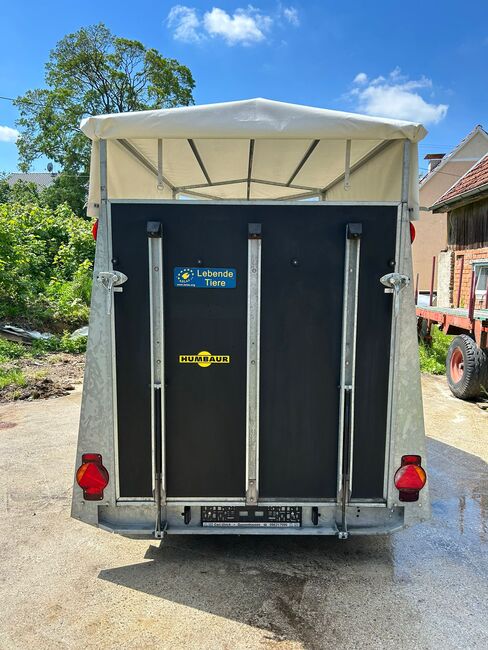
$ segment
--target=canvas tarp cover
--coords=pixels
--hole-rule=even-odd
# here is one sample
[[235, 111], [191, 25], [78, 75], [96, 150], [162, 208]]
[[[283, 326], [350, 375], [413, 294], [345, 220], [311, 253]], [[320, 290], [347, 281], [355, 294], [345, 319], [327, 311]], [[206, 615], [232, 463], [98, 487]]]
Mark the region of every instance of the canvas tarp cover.
[[[107, 186], [109, 199], [170, 199], [178, 197], [220, 199], [291, 200], [315, 195], [329, 201], [399, 201], [401, 197], [403, 146], [405, 140], [411, 141], [409, 200], [415, 219], [418, 213], [418, 161], [417, 144], [427, 133], [420, 124], [259, 99], [226, 103], [89, 117], [81, 122], [81, 129], [92, 141], [92, 147], [88, 215], [98, 216], [100, 196], [100, 139], [107, 140]], [[345, 168], [350, 169], [349, 182], [344, 181]]]

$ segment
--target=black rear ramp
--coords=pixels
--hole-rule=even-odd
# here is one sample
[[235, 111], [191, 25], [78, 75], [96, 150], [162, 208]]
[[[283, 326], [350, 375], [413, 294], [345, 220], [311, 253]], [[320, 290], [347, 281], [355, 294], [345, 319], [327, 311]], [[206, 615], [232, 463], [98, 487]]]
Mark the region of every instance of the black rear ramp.
[[[164, 297], [166, 476], [168, 497], [191, 498], [244, 497], [246, 488], [246, 424], [248, 227], [252, 223], [261, 223], [262, 235], [260, 387], [259, 491], [260, 499], [336, 499], [339, 429], [339, 393], [345, 241], [347, 223], [362, 223], [359, 287], [353, 480], [353, 498], [381, 499], [383, 490], [392, 297], [385, 293], [379, 278], [394, 269], [397, 206], [356, 206], [317, 204], [223, 204], [182, 202], [154, 204], [111, 204], [114, 268], [129, 276], [115, 300], [118, 434], [120, 496], [152, 498], [148, 261], [146, 223], [162, 223]], [[219, 283], [215, 270], [235, 271], [235, 285], [206, 284], [198, 268]]]

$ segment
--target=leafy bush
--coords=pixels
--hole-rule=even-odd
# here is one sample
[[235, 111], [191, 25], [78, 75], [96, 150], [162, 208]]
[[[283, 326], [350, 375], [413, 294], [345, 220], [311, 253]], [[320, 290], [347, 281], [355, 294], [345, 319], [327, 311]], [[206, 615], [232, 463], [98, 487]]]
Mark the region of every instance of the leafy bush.
[[17, 319], [21, 322], [37, 326], [59, 320], [62, 326], [75, 326], [87, 322], [91, 285], [91, 272], [95, 249], [90, 222], [75, 215], [65, 203], [53, 209], [36, 204], [6, 203], [0, 205], [0, 319]]
[[1, 338], [0, 339], [0, 364], [15, 359], [19, 359], [24, 357], [28, 348], [22, 344], [14, 342]]
[[21, 370], [16, 368], [0, 368], [0, 390], [8, 386], [13, 385], [23, 386], [26, 382], [26, 378]]
[[30, 346], [0, 338], [0, 364], [9, 362], [28, 357], [37, 357], [42, 356], [48, 353], [59, 352], [64, 352], [74, 354], [80, 354], [86, 352], [87, 337], [83, 336], [71, 340], [69, 332], [65, 332], [63, 335], [59, 336], [54, 335], [48, 338], [34, 340]]
[[431, 331], [432, 341], [429, 345], [423, 342], [419, 343], [419, 355], [421, 372], [439, 375], [445, 374], [445, 366], [448, 349], [453, 337], [445, 335], [437, 326], [433, 326]]
[[55, 336], [45, 339], [39, 339], [33, 342], [32, 349], [36, 354], [42, 354], [50, 352], [64, 352], [74, 354], [80, 354], [86, 352], [87, 337], [81, 336], [71, 340], [69, 332], [64, 332], [63, 336]]

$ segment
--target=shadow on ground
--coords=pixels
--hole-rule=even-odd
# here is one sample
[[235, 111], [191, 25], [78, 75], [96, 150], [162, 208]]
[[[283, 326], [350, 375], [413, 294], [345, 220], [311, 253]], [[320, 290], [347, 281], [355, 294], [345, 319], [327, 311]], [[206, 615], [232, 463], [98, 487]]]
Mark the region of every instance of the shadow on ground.
[[[413, 618], [422, 624], [416, 637], [419, 644], [424, 640], [428, 648], [436, 640], [459, 634], [456, 617], [459, 612], [459, 629], [465, 629], [464, 607], [473, 615], [483, 607], [476, 581], [486, 585], [483, 566], [486, 556], [488, 508], [488, 477], [486, 463], [476, 457], [439, 442], [429, 440], [429, 472], [433, 511], [432, 521], [390, 536], [354, 537], [346, 541], [325, 537], [169, 536], [158, 546], [150, 545], [145, 556], [147, 562], [100, 571], [99, 578], [154, 596], [269, 631], [271, 639], [297, 641], [307, 648], [320, 648], [340, 642], [348, 647], [360, 631], [388, 643], [404, 640]], [[469, 634], [478, 635], [476, 625]]]

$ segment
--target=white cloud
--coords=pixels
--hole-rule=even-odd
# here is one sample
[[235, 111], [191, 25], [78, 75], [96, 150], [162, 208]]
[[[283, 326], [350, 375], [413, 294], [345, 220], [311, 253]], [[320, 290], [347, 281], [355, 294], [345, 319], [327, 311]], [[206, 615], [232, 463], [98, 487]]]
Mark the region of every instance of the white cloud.
[[364, 84], [368, 81], [368, 77], [365, 72], [361, 72], [357, 74], [353, 81], [353, 83], [358, 84]]
[[20, 134], [18, 130], [7, 126], [0, 126], [0, 142], [16, 142]]
[[238, 43], [247, 44], [264, 40], [266, 31], [271, 27], [273, 21], [271, 17], [262, 14], [256, 9], [249, 5], [247, 9], [237, 9], [232, 16], [222, 9], [214, 7], [211, 11], [205, 13], [203, 20], [204, 27], [211, 37], [220, 36], [231, 46]]
[[248, 45], [264, 41], [274, 25], [283, 28], [283, 19], [292, 26], [297, 27], [300, 23], [297, 9], [293, 6], [283, 7], [280, 3], [273, 15], [264, 14], [260, 9], [250, 5], [244, 8], [238, 8], [233, 13], [217, 7], [205, 12], [202, 17], [197, 8], [179, 4], [171, 8], [166, 20], [167, 26], [173, 30], [173, 39], [189, 43], [199, 43], [211, 38], [222, 38], [230, 47], [237, 44]]
[[174, 27], [173, 37], [177, 40], [187, 42], [198, 42], [202, 40], [202, 34], [199, 33], [198, 29], [200, 25], [200, 21], [197, 15], [195, 8], [191, 8], [183, 5], [176, 5], [171, 8], [167, 18], [167, 22], [170, 27]]
[[291, 25], [295, 26], [299, 26], [300, 22], [299, 18], [298, 11], [295, 7], [285, 7], [283, 10], [283, 14], [285, 18]]
[[432, 81], [424, 76], [417, 80], [409, 80], [407, 76], [402, 74], [400, 68], [396, 67], [387, 77], [380, 76], [370, 81], [365, 73], [359, 73], [354, 80], [354, 86], [349, 96], [354, 98], [358, 110], [367, 114], [421, 122], [425, 124], [431, 123], [435, 124], [439, 122], [447, 115], [448, 105], [431, 103], [425, 100], [418, 91], [428, 88], [432, 88]]

